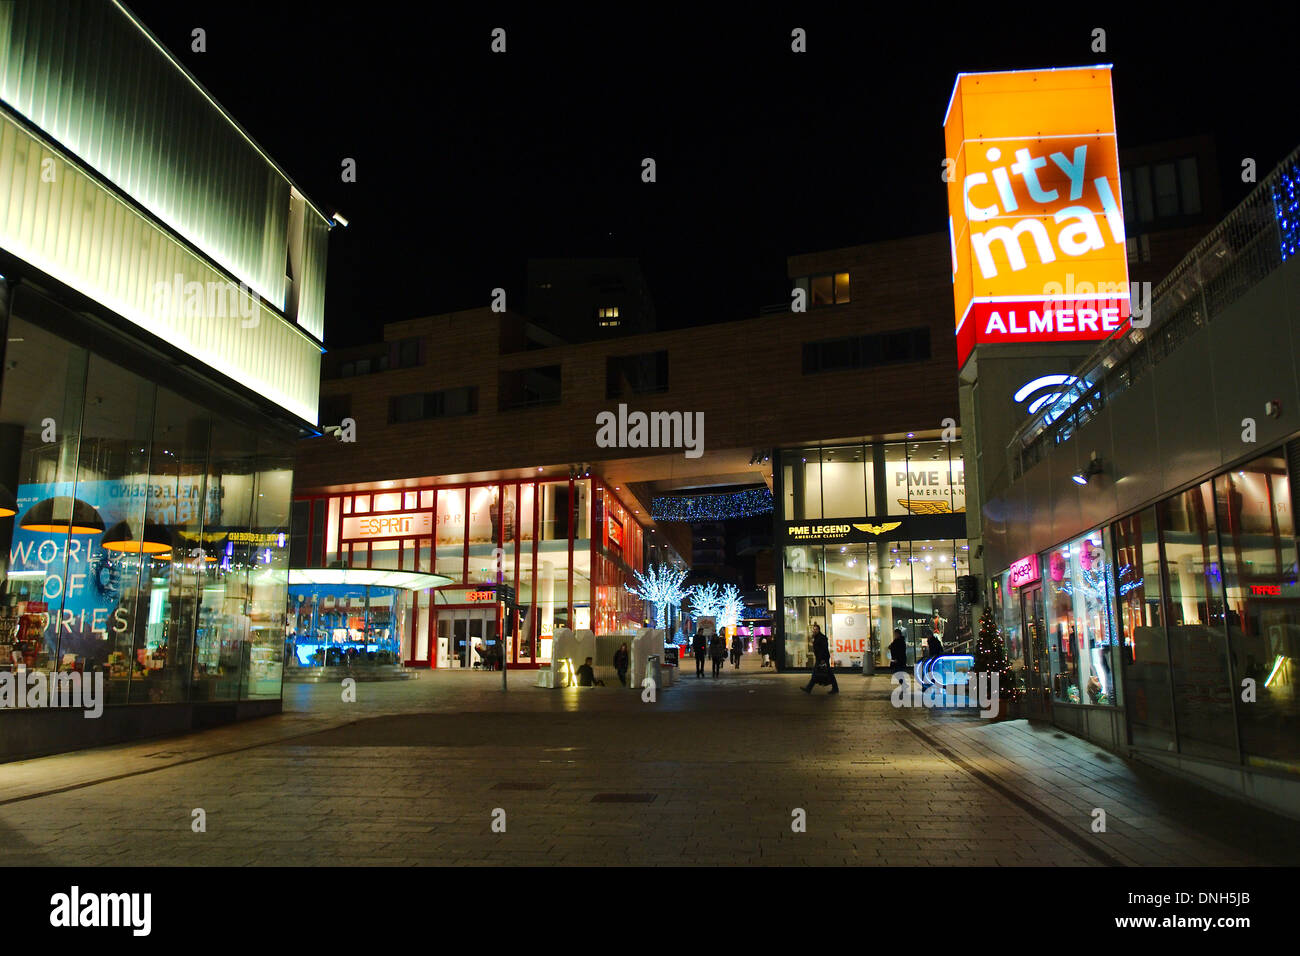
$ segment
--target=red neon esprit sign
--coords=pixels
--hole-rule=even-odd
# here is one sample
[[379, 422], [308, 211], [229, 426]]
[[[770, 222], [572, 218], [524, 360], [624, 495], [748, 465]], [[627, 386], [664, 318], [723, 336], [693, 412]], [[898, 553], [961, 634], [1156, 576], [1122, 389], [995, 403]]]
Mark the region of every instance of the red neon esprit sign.
[[1009, 573], [1009, 581], [1010, 587], [1015, 588], [1037, 581], [1041, 576], [1038, 554], [1031, 554], [1012, 563]]

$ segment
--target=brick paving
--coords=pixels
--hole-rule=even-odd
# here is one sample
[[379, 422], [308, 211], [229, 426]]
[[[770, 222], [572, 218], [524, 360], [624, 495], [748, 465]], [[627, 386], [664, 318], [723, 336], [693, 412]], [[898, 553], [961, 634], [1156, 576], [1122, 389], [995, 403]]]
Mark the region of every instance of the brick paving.
[[[1300, 860], [1300, 825], [1240, 806], [1040, 725], [961, 718], [890, 707], [886, 677], [844, 677], [839, 695], [799, 693], [804, 677], [763, 672], [750, 663], [716, 681], [688, 676], [650, 703], [622, 688], [543, 690], [514, 673], [509, 693], [501, 694], [499, 675], [438, 672], [397, 684], [358, 684], [358, 703], [343, 703], [337, 686], [287, 686], [284, 715], [201, 733], [0, 765], [0, 863], [11, 865], [821, 864], [826, 865], [1259, 865]], [[1092, 833], [1092, 810], [1107, 810], [1107, 832]], [[192, 809], [206, 811], [207, 832], [191, 831]], [[796, 809], [806, 815], [806, 832], [791, 831]], [[503, 811], [506, 832], [492, 830]]]

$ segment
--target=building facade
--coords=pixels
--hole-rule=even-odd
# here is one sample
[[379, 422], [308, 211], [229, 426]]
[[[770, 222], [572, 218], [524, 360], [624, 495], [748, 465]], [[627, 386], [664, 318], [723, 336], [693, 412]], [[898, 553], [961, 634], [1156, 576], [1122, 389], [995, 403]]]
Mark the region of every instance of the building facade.
[[897, 630], [904, 635], [909, 665], [926, 656], [928, 639], [935, 634], [947, 649], [969, 639], [969, 604], [959, 603], [958, 580], [969, 572], [969, 548], [966, 538], [964, 464], [954, 428], [948, 440], [852, 443], [782, 450], [777, 475], [777, 538], [783, 566], [775, 601], [785, 640], [784, 655], [788, 669], [812, 667], [811, 629], [814, 623], [827, 636], [835, 666], [845, 668], [887, 664], [889, 647]]
[[983, 504], [983, 519], [991, 598], [1003, 625], [1029, 712], [1095, 741], [1294, 815], [1300, 801], [1300, 712], [1295, 665], [1300, 622], [1295, 514], [1300, 438], [1295, 412], [1300, 405], [1300, 329], [1294, 304], [1300, 291], [1296, 216], [1300, 174], [1294, 153], [1196, 247], [1156, 289], [1151, 325], [1108, 340], [1074, 372], [1078, 383], [1047, 404], [1012, 437], [1004, 464], [1010, 480]]
[[[512, 663], [542, 663], [550, 627], [586, 621], [597, 631], [646, 621], [647, 611], [614, 603], [629, 573], [660, 560], [683, 564], [694, 556], [690, 522], [652, 518], [655, 498], [757, 487], [795, 496], [771, 517], [774, 536], [785, 541], [790, 526], [848, 510], [848, 517], [878, 523], [903, 510], [899, 527], [880, 540], [914, 542], [919, 584], [897, 582], [908, 610], [889, 611], [884, 627], [925, 614], [933, 623], [935, 601], [910, 595], [951, 594], [950, 573], [933, 582], [920, 570], [937, 560], [949, 570], [964, 556], [964, 501], [960, 450], [955, 361], [947, 347], [946, 236], [931, 235], [791, 257], [787, 265], [792, 290], [803, 291], [806, 309], [690, 329], [627, 336], [614, 341], [530, 348], [525, 318], [484, 308], [387, 324], [384, 343], [340, 350], [326, 358], [321, 420], [350, 443], [320, 438], [299, 443], [295, 526], [313, 528], [310, 563], [383, 566], [458, 576], [411, 611], [410, 663], [461, 667], [463, 642], [505, 634]], [[410, 514], [420, 532], [376, 550], [344, 507], [374, 508], [378, 495], [388, 496], [378, 517]], [[788, 590], [798, 612], [776, 626], [790, 666], [802, 666], [814, 604], [811, 577]], [[622, 421], [639, 412], [700, 425], [689, 443], [681, 432], [640, 442], [631, 429], [600, 434], [600, 415]], [[503, 584], [515, 590], [517, 609], [494, 596], [471, 600], [497, 571], [490, 555], [504, 549]], [[842, 487], [829, 452], [851, 447], [859, 457], [859, 487]], [[812, 449], [815, 473], [802, 467], [787, 480], [774, 465], [780, 450]], [[844, 594], [871, 601], [881, 588], [864, 580]], [[771, 563], [781, 565], [787, 548], [777, 546]], [[622, 555], [607, 535], [624, 536]], [[939, 599], [945, 621], [954, 616]]]
[[[599, 478], [574, 476], [557, 480], [500, 480], [459, 484], [431, 484], [389, 491], [300, 496], [294, 502], [294, 566], [433, 572], [449, 582], [415, 595], [400, 607], [394, 648], [408, 667], [471, 668], [484, 662], [476, 647], [493, 652], [501, 641], [510, 667], [534, 667], [551, 662], [551, 641], [556, 628], [589, 629], [601, 635], [644, 626], [641, 603], [625, 589], [644, 566], [644, 525]], [[375, 627], [387, 630], [391, 613]], [[314, 654], [320, 642], [307, 641]], [[300, 632], [307, 623], [294, 622]]]
[[0, 713], [0, 753], [40, 753], [280, 709], [294, 442], [315, 429], [328, 221], [142, 25], [117, 4], [95, 0], [59, 0], [41, 4], [0, 4], [0, 300], [0, 321], [6, 328], [0, 406], [0, 560], [4, 561], [0, 665], [9, 675], [57, 672], [104, 686], [101, 719], [85, 721], [77, 711]]

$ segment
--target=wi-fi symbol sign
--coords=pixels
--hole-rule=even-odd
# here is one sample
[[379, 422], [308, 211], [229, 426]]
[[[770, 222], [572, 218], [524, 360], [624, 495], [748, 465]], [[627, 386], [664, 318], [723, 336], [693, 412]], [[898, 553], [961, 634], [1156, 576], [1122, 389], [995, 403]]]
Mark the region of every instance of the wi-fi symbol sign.
[[[1049, 374], [1037, 378], [1024, 384], [1012, 397], [1017, 404], [1032, 398], [1025, 412], [1032, 415], [1045, 405], [1055, 401], [1063, 394], [1064, 389], [1074, 384], [1078, 380], [1076, 376], [1065, 374]], [[1038, 392], [1044, 393], [1033, 397]]]

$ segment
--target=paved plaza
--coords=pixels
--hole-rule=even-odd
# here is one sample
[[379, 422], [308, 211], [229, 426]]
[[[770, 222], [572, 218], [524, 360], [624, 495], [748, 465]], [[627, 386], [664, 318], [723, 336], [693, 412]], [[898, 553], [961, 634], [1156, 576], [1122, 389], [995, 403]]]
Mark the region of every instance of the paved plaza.
[[[1291, 863], [1300, 858], [1300, 825], [1236, 803], [1108, 753], [1046, 725], [990, 721], [891, 707], [887, 677], [844, 676], [840, 695], [798, 692], [806, 677], [763, 672], [749, 660], [717, 681], [687, 676], [646, 704], [637, 692], [615, 688], [544, 690], [532, 686], [533, 672], [512, 673], [509, 693], [501, 693], [499, 674], [431, 672], [401, 683], [358, 685], [356, 703], [345, 703], [337, 686], [286, 685], [285, 714], [201, 733], [0, 765], [0, 861], [7, 865], [455, 865], [798, 864], [893, 866], [962, 865], [1246, 865]], [[1106, 811], [1106, 832], [1092, 832], [1095, 809]], [[204, 811], [206, 833], [191, 828], [196, 809]]]

